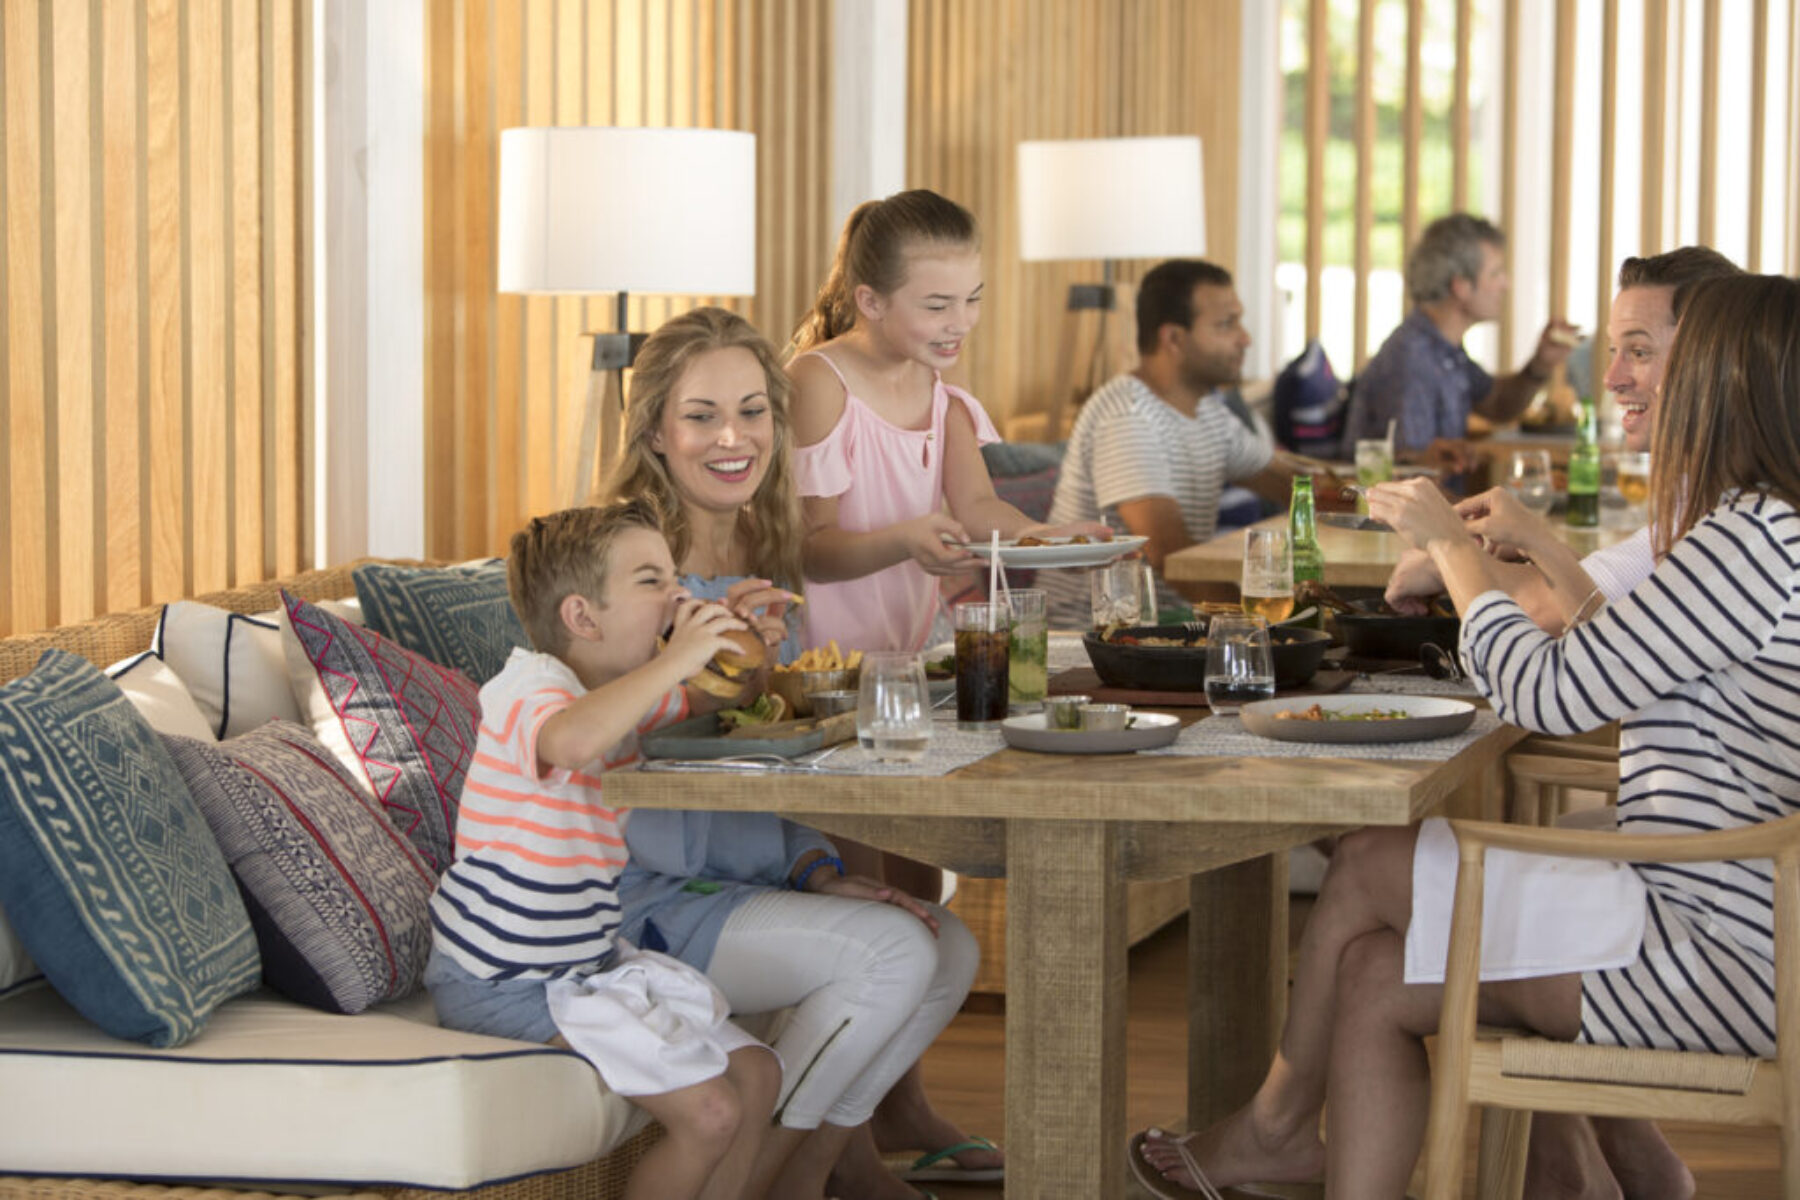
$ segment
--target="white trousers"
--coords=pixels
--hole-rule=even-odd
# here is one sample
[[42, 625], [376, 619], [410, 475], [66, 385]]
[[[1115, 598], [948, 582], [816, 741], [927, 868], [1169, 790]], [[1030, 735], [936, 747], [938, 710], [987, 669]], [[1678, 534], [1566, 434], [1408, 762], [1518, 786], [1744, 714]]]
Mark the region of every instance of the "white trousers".
[[850, 1127], [867, 1121], [880, 1100], [958, 1011], [977, 971], [980, 948], [958, 917], [932, 906], [941, 924], [937, 937], [915, 916], [889, 904], [771, 890], [742, 903], [724, 925], [706, 973], [729, 999], [734, 1013], [749, 1014], [794, 1007], [792, 1017], [773, 1045], [784, 1067], [783, 1098], [776, 1115], [784, 1127], [812, 1130], [822, 1121]]

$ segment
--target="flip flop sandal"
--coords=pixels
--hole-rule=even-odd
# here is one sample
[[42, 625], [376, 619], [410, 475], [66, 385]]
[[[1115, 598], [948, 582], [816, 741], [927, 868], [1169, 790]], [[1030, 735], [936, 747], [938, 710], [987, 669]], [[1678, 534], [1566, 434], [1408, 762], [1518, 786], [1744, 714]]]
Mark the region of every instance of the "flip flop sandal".
[[1227, 1200], [1227, 1193], [1281, 1200], [1286, 1200], [1286, 1193], [1268, 1190], [1252, 1184], [1229, 1185], [1221, 1189], [1212, 1184], [1188, 1150], [1185, 1138], [1167, 1137], [1168, 1142], [1177, 1150], [1183, 1168], [1199, 1185], [1198, 1189], [1190, 1188], [1163, 1177], [1142, 1154], [1151, 1130], [1133, 1136], [1128, 1146], [1128, 1163], [1137, 1182], [1160, 1200]]
[[998, 1146], [989, 1139], [976, 1136], [940, 1150], [921, 1155], [907, 1167], [898, 1171], [899, 1178], [907, 1182], [974, 1183], [1002, 1183], [1005, 1178], [1005, 1166], [986, 1168], [964, 1168], [955, 1161], [954, 1155], [974, 1150], [998, 1150]]
[[1150, 1135], [1147, 1131], [1133, 1135], [1128, 1146], [1128, 1162], [1133, 1175], [1139, 1184], [1160, 1200], [1225, 1200], [1219, 1190], [1212, 1185], [1188, 1151], [1184, 1140], [1171, 1137], [1166, 1140], [1178, 1153], [1182, 1166], [1199, 1187], [1191, 1188], [1163, 1177], [1145, 1157], [1143, 1151]]

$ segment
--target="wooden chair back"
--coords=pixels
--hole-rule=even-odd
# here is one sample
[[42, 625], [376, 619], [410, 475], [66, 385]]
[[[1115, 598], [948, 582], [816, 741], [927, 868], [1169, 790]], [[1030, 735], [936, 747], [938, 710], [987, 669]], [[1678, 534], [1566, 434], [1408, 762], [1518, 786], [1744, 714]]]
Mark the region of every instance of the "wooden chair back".
[[[1481, 1196], [1520, 1196], [1531, 1111], [1538, 1110], [1611, 1116], [1777, 1126], [1781, 1130], [1783, 1196], [1800, 1200], [1800, 814], [1764, 824], [1691, 835], [1652, 835], [1564, 830], [1452, 821], [1459, 843], [1459, 866], [1426, 1144], [1426, 1198], [1447, 1200], [1460, 1195], [1469, 1107], [1486, 1105], [1480, 1166]], [[1489, 848], [1615, 861], [1665, 863], [1773, 859], [1774, 883], [1777, 1054], [1774, 1063], [1701, 1053], [1576, 1045], [1476, 1027], [1484, 857]]]

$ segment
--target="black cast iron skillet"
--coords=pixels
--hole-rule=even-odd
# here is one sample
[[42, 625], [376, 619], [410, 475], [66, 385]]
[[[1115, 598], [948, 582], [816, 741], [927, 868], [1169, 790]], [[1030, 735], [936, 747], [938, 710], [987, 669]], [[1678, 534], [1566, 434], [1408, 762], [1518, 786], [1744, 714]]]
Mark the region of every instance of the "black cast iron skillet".
[[[1182, 646], [1141, 646], [1106, 640], [1091, 632], [1084, 635], [1084, 644], [1095, 670], [1103, 683], [1116, 688], [1157, 691], [1202, 691], [1206, 649], [1203, 643], [1205, 618], [1190, 625], [1127, 626], [1112, 632], [1114, 637], [1182, 638], [1189, 644]], [[1271, 651], [1278, 689], [1296, 686], [1312, 679], [1330, 642], [1329, 635], [1314, 629], [1277, 625], [1270, 628]]]
[[1356, 612], [1332, 614], [1336, 629], [1350, 656], [1360, 659], [1386, 659], [1418, 661], [1422, 647], [1429, 642], [1454, 655], [1460, 636], [1460, 618], [1455, 616], [1411, 616], [1396, 614], [1379, 598], [1350, 601]]

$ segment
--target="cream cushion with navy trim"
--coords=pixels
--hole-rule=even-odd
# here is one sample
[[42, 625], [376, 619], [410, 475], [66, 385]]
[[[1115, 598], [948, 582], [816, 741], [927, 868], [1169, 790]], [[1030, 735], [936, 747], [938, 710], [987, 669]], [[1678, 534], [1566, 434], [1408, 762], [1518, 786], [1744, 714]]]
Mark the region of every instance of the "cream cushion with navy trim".
[[221, 1006], [201, 1033], [179, 1049], [159, 1050], [110, 1038], [75, 1013], [51, 989], [37, 989], [0, 1005], [0, 1170], [26, 1174], [407, 1185], [462, 1189], [592, 1161], [649, 1123], [643, 1111], [607, 1091], [592, 1066], [566, 1050], [438, 1028], [426, 993], [350, 1017], [312, 1010], [263, 990]]

